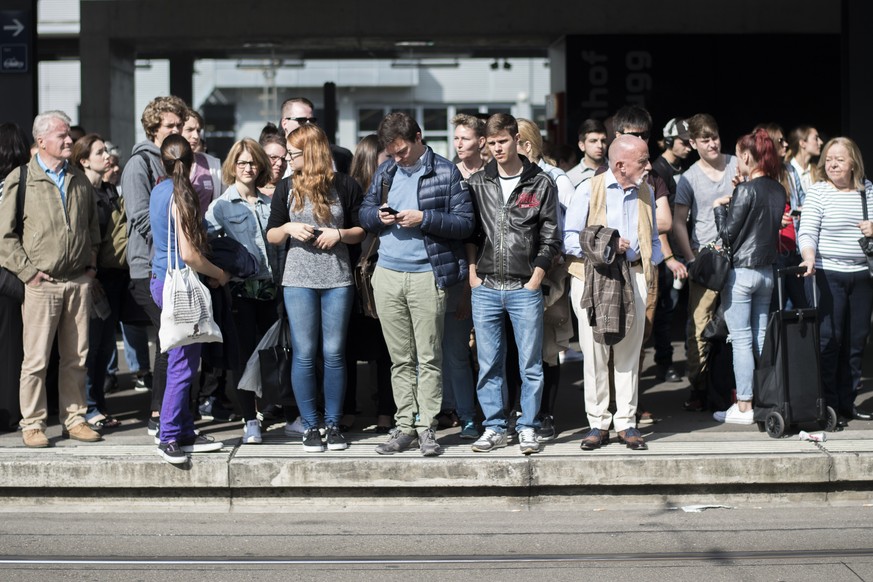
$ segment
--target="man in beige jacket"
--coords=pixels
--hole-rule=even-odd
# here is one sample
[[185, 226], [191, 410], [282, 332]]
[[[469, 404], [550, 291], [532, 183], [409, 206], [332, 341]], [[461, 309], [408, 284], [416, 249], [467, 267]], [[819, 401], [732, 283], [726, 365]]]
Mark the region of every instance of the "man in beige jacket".
[[[91, 283], [96, 273], [96, 255], [100, 240], [96, 201], [90, 181], [69, 160], [71, 155], [70, 120], [62, 111], [50, 111], [37, 115], [32, 128], [38, 150], [27, 166], [23, 210], [19, 212], [16, 193], [21, 176], [20, 169], [13, 170], [5, 181], [5, 193], [0, 200], [0, 255], [3, 265], [25, 283], [23, 347], [24, 351], [20, 383], [21, 425], [24, 444], [29, 447], [45, 447], [50, 444], [45, 434], [47, 414], [45, 376], [54, 337], [57, 332], [60, 357], [59, 382], [59, 399], [64, 436], [86, 442], [100, 441], [100, 436], [85, 423], [84, 414], [86, 410], [85, 384], [88, 328], [91, 305]], [[17, 225], [19, 213], [22, 223]]]

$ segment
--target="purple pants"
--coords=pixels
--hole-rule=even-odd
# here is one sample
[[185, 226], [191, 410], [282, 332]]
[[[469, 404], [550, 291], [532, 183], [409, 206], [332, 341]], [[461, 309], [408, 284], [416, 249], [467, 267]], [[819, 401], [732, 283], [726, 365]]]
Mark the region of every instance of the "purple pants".
[[[189, 405], [191, 387], [199, 366], [202, 344], [196, 343], [168, 350], [168, 361], [166, 387], [161, 407], [159, 436], [162, 444], [194, 436], [194, 420]], [[150, 290], [153, 298], [159, 308], [163, 308], [163, 291], [164, 281], [152, 277], [150, 284]]]

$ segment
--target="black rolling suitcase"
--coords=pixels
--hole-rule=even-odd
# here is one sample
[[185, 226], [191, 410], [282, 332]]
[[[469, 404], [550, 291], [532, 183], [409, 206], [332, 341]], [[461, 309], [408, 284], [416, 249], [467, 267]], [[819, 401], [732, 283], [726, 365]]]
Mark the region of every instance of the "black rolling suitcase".
[[[760, 430], [766, 430], [769, 436], [777, 438], [784, 434], [786, 426], [802, 423], [816, 423], [827, 432], [836, 428], [837, 418], [835, 411], [826, 405], [822, 392], [820, 370], [819, 315], [817, 291], [813, 285], [813, 308], [781, 310], [772, 313], [768, 322], [762, 353], [755, 370], [755, 393], [754, 418]], [[804, 267], [790, 267], [778, 270], [776, 283], [778, 291], [779, 306], [783, 305], [784, 278], [806, 272]]]

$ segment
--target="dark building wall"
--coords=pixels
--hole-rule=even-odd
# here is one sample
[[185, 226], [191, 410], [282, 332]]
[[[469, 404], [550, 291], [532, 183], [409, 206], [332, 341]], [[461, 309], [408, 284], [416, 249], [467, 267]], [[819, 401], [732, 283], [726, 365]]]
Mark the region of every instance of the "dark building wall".
[[711, 113], [718, 122], [725, 151], [730, 152], [737, 137], [761, 122], [777, 122], [787, 132], [799, 124], [812, 124], [825, 138], [841, 134], [841, 67], [821, 67], [803, 59], [785, 57], [793, 48], [805, 44], [816, 48], [816, 61], [840, 63], [840, 35], [763, 35], [651, 35], [629, 36], [571, 36], [566, 38], [566, 99], [567, 115], [566, 138], [569, 143], [576, 143], [579, 124], [588, 117], [604, 119], [626, 103], [637, 104], [649, 109], [654, 119], [652, 144], [667, 121], [673, 117], [687, 117], [699, 112]]

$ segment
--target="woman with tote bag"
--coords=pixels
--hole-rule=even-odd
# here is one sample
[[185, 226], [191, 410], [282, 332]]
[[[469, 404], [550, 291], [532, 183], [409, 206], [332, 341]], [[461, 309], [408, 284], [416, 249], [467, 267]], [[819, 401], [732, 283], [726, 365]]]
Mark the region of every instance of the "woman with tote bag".
[[[207, 277], [211, 286], [222, 286], [228, 283], [230, 275], [206, 259], [207, 239], [199, 199], [188, 177], [195, 157], [189, 143], [180, 135], [171, 135], [161, 144], [161, 157], [167, 176], [155, 186], [150, 195], [150, 219], [154, 245], [150, 290], [153, 298], [162, 311], [162, 332], [164, 327], [165, 283], [169, 285], [168, 267], [178, 271], [187, 267]], [[223, 443], [195, 433], [193, 417], [188, 404], [191, 386], [198, 369], [202, 344], [198, 342], [169, 348], [166, 389], [161, 408], [158, 452], [168, 463], [181, 464], [187, 462], [187, 453], [207, 452], [221, 449]]]

